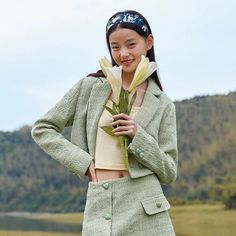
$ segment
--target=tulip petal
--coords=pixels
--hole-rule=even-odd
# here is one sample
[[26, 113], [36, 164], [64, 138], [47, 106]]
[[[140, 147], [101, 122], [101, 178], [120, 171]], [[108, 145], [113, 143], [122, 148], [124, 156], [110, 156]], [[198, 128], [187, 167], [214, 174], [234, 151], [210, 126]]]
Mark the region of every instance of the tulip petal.
[[109, 82], [111, 86], [113, 93], [114, 97], [114, 101], [117, 105], [119, 102], [119, 98], [122, 85], [122, 78], [121, 80], [122, 68], [120, 67], [115, 66], [111, 68], [106, 68], [107, 75], [107, 79]]
[[103, 61], [104, 65], [107, 67], [112, 67], [112, 65], [108, 59], [104, 56]]
[[149, 62], [149, 59], [143, 55], [141, 56], [141, 60], [136, 69], [133, 80], [132, 81], [128, 90], [130, 92], [134, 89], [149, 77], [157, 68], [157, 67], [155, 62]]
[[157, 64], [154, 62], [150, 62], [148, 68], [147, 76], [149, 77], [149, 76], [153, 74], [153, 72], [157, 70]]
[[101, 68], [104, 75], [107, 76], [107, 68], [111, 68], [112, 66], [112, 65], [109, 60], [105, 57], [104, 57], [100, 59], [99, 63]]

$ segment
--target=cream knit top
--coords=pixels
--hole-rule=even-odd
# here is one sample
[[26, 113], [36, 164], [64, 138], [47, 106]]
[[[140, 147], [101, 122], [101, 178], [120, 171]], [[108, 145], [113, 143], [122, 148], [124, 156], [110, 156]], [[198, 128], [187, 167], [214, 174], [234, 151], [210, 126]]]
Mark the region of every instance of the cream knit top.
[[[127, 170], [127, 169], [124, 162], [124, 158], [122, 154], [119, 142], [117, 137], [107, 134], [104, 130], [99, 127], [104, 126], [110, 126], [113, 121], [112, 115], [105, 109], [104, 110], [102, 114], [98, 123], [98, 128], [96, 140], [95, 157], [95, 168], [98, 169], [119, 170]], [[133, 119], [137, 113], [140, 109], [140, 107], [137, 107], [133, 106], [130, 115]], [[108, 99], [106, 106], [111, 107], [112, 107], [112, 101]]]

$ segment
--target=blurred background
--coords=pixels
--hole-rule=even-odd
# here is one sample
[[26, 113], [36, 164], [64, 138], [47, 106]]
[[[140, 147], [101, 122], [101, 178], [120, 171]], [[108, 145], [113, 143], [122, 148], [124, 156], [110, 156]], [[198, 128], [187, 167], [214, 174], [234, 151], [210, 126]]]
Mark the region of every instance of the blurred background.
[[[236, 201], [236, 83], [236, 18], [235, 14], [236, 2], [232, 0], [200, 0], [196, 1], [182, 0], [151, 0], [141, 1], [89, 0], [85, 1], [77, 0], [21, 0], [0, 0], [0, 154], [0, 235], [25, 235], [22, 231], [30, 233], [29, 235], [51, 235], [48, 231], [59, 232], [65, 231], [62, 235], [79, 235], [82, 216], [85, 200], [87, 181], [82, 181], [71, 175], [68, 171], [46, 155], [33, 142], [30, 135], [30, 126], [57, 102], [78, 80], [99, 69], [99, 59], [104, 56], [109, 56], [105, 40], [105, 26], [111, 15], [120, 10], [131, 9], [138, 11], [144, 15], [150, 24], [154, 35], [156, 57], [164, 90], [169, 97], [175, 102], [177, 113], [178, 143], [179, 149], [179, 175], [177, 181], [171, 186], [163, 186], [168, 199], [173, 205], [171, 212], [177, 235], [231, 235], [236, 229], [234, 225]], [[48, 226], [49, 222], [56, 224], [56, 221], [70, 223], [69, 230], [66, 225], [61, 229], [58, 225]], [[9, 224], [9, 217], [14, 217], [14, 226]], [[64, 135], [69, 138], [70, 130], [66, 129]], [[41, 212], [59, 213], [45, 215]], [[67, 212], [77, 212], [77, 214], [67, 214]], [[43, 226], [39, 227], [39, 217]], [[36, 226], [31, 227], [33, 221]], [[27, 222], [21, 222], [27, 218]]]

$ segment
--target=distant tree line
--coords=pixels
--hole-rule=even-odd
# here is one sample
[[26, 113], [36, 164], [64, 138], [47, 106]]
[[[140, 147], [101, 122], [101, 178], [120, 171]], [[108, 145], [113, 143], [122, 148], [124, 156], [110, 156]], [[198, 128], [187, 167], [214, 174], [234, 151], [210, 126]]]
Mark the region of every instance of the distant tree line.
[[[177, 181], [171, 186], [163, 186], [166, 194], [171, 202], [178, 204], [182, 204], [199, 201], [204, 202], [216, 202], [220, 201], [225, 203], [226, 208], [235, 208], [236, 188], [236, 163], [235, 159], [236, 153], [236, 91], [227, 95], [203, 96], [176, 102], [179, 158]], [[87, 181], [78, 179], [78, 177], [74, 176], [66, 169], [42, 151], [33, 141], [30, 134], [31, 126], [25, 126], [20, 129], [13, 132], [0, 132], [0, 211], [20, 211], [65, 212], [82, 211], [84, 208], [87, 185]], [[69, 139], [70, 135], [70, 129], [66, 129], [63, 134]]]

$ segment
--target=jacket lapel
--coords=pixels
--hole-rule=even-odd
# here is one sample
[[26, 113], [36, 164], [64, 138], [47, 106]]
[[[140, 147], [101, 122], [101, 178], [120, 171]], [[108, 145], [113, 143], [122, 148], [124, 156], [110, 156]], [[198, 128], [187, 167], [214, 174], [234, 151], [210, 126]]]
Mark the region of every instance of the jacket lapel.
[[159, 99], [158, 97], [161, 93], [161, 91], [154, 81], [153, 79], [149, 79], [148, 82], [148, 87], [145, 94], [144, 99], [139, 112], [137, 114], [135, 119], [140, 126], [145, 129], [150, 122], [152, 120], [158, 109]]
[[90, 153], [90, 155], [94, 157], [95, 153], [96, 136], [97, 132], [97, 128], [100, 117], [104, 109], [103, 105], [105, 105], [109, 96], [111, 92], [111, 88], [109, 82], [105, 79], [100, 77], [101, 81], [100, 83], [100, 81], [94, 85], [92, 90], [91, 93], [88, 105], [87, 126], [87, 134], [88, 146]]

